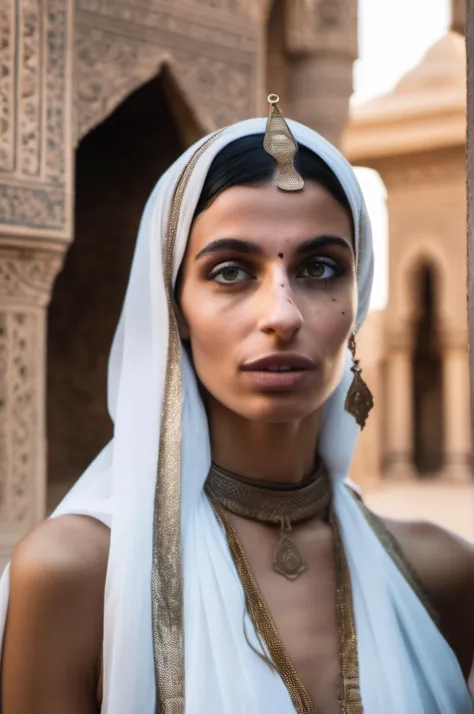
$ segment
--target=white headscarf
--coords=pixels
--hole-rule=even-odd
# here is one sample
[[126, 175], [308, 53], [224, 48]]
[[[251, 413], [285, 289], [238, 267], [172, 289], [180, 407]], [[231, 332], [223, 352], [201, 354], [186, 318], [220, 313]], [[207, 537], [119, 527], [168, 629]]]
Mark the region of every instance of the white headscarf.
[[[177, 222], [172, 271], [174, 281], [185, 250], [195, 209], [211, 161], [227, 144], [240, 137], [265, 131], [266, 119], [254, 119], [231, 126], [219, 134], [196, 159], [196, 149], [205, 145], [205, 138], [182, 155], [161, 178], [149, 200], [142, 219], [127, 292], [110, 359], [108, 385], [109, 409], [115, 425], [113, 441], [98, 456], [55, 512], [54, 517], [74, 513], [91, 515], [111, 527], [111, 542], [105, 598], [103, 713], [108, 714], [155, 714], [156, 698], [152, 630], [152, 571], [154, 503], [167, 364], [170, 320], [164, 278], [163, 252], [173, 200], [182, 172], [192, 159], [194, 164], [182, 197]], [[324, 408], [319, 449], [333, 480], [335, 507], [351, 576], [359, 652], [361, 688], [365, 714], [472, 714], [473, 707], [456, 658], [409, 585], [383, 549], [345, 485], [358, 433], [358, 427], [343, 407], [351, 377], [349, 352], [342, 381]], [[192, 368], [183, 349], [181, 352], [182, 412], [179, 430], [168, 424], [171, 439], [179, 440], [181, 463], [181, 534], [184, 594], [185, 714], [294, 714], [293, 704], [282, 681], [250, 648], [241, 623], [246, 601], [224, 535], [202, 491], [211, 460], [207, 421]], [[339, 152], [315, 132], [295, 122], [288, 122], [296, 139], [321, 157], [339, 178], [352, 210], [356, 237], [358, 304], [356, 327], [361, 327], [367, 313], [372, 282], [373, 258], [370, 225], [359, 186], [352, 169]], [[0, 614], [4, 621], [8, 599], [8, 570], [1, 584]], [[177, 714], [182, 711], [179, 698], [159, 714]], [[249, 620], [246, 629], [256, 650], [261, 648]], [[176, 683], [166, 682], [169, 691]], [[179, 660], [180, 652], [170, 653]]]

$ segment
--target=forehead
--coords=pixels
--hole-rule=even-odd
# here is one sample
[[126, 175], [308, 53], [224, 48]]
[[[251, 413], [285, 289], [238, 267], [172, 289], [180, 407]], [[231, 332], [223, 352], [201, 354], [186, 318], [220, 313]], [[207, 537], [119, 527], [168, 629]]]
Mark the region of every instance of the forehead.
[[207, 210], [198, 216], [191, 232], [189, 246], [190, 250], [199, 250], [207, 242], [213, 239], [227, 237], [249, 239], [263, 244], [267, 241], [283, 240], [296, 243], [318, 235], [337, 235], [352, 243], [352, 220], [348, 211], [321, 185], [306, 180], [304, 190], [296, 192], [286, 192], [279, 189], [273, 183], [258, 187], [240, 186], [229, 188], [219, 195]]

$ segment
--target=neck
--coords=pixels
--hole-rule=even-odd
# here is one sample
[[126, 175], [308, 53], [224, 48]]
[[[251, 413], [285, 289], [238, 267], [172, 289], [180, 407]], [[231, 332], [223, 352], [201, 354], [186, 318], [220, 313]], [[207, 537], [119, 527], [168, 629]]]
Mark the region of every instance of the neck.
[[303, 419], [282, 423], [270, 423], [250, 421], [232, 412], [213, 400], [209, 400], [207, 405], [213, 461], [219, 466], [240, 476], [276, 483], [299, 483], [312, 473], [314, 469], [319, 426], [319, 412]]

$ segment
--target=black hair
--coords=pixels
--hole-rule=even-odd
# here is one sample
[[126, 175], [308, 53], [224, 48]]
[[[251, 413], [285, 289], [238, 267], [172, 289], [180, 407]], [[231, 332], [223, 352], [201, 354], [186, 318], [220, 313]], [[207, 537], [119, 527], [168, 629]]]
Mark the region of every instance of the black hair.
[[[217, 196], [227, 189], [236, 186], [258, 186], [269, 181], [276, 175], [276, 161], [263, 149], [263, 134], [253, 134], [238, 139], [228, 144], [214, 159], [209, 169], [195, 212], [195, 218], [210, 206]], [[300, 145], [299, 150], [295, 158], [295, 168], [304, 180], [311, 180], [323, 186], [349, 213], [352, 217], [351, 209], [346, 195], [336, 175], [320, 157], [308, 148]]]

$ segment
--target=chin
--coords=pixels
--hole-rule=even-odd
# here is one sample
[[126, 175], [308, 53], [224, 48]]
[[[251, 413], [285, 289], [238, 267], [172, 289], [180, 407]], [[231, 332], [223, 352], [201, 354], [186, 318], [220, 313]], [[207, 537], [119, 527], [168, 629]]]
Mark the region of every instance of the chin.
[[261, 423], [285, 423], [293, 421], [299, 421], [308, 417], [320, 410], [324, 403], [323, 399], [314, 399], [310, 400], [306, 397], [286, 396], [285, 398], [273, 396], [269, 397], [260, 397], [255, 400], [253, 404], [248, 402], [242, 409], [232, 409], [236, 412], [249, 421]]

